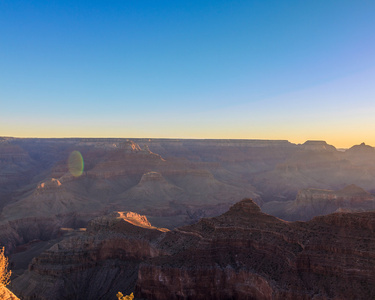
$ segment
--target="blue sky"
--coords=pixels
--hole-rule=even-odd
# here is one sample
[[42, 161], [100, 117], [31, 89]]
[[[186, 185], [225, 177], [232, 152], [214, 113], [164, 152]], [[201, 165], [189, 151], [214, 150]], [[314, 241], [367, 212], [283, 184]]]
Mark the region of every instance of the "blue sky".
[[293, 142], [303, 142], [308, 139], [324, 139], [337, 146], [344, 147], [364, 141], [375, 146], [375, 136], [370, 132], [375, 126], [373, 115], [375, 107], [375, 33], [375, 1], [117, 1], [31, 1], [3, 0], [0, 4], [0, 136], [57, 137], [146, 137], [287, 139]]

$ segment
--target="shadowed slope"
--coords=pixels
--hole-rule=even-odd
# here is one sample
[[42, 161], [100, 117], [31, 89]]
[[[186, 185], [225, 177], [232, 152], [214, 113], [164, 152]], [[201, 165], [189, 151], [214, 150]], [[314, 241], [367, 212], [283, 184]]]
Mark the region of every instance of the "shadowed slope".
[[15, 290], [26, 300], [36, 296], [40, 299], [65, 299], [79, 294], [78, 299], [112, 299], [118, 289], [128, 294], [135, 289], [135, 297], [154, 299], [294, 299], [371, 299], [375, 297], [375, 212], [357, 213], [338, 213], [315, 218], [309, 222], [287, 222], [261, 212], [260, 208], [251, 199], [245, 199], [231, 207], [229, 211], [218, 217], [202, 219], [196, 224], [178, 228], [172, 231], [153, 228], [144, 217], [129, 212], [117, 213], [95, 219], [90, 224], [86, 233], [57, 244], [34, 260], [26, 273], [14, 281]]

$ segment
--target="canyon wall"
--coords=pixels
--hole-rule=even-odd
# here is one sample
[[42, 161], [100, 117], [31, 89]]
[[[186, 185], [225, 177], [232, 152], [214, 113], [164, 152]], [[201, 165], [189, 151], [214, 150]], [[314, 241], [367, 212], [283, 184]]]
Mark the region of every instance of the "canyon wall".
[[[247, 140], [120, 139], [26, 139], [0, 138], [0, 229], [0, 244], [5, 246], [8, 254], [17, 249], [26, 249], [24, 253], [17, 253], [18, 257], [32, 257], [40, 252], [28, 252], [28, 243], [62, 238], [62, 227], [84, 228], [89, 220], [113, 211], [132, 211], [145, 215], [156, 226], [171, 229], [194, 223], [200, 219], [217, 216], [224, 213], [239, 199], [250, 196], [266, 212], [290, 220], [308, 220], [316, 216], [337, 212], [374, 210], [373, 197], [375, 177], [375, 151], [373, 147], [363, 144], [354, 146], [346, 151], [340, 151], [322, 141], [311, 141], [298, 145], [285, 141]], [[68, 159], [71, 151], [80, 151], [84, 161], [83, 175], [75, 176], [69, 172]], [[355, 187], [352, 191], [347, 186]], [[353, 190], [359, 191], [356, 195]]]
[[87, 232], [72, 239], [66, 239], [34, 259], [27, 272], [14, 281], [14, 291], [24, 299], [67, 299], [112, 299], [118, 290], [128, 293], [135, 291], [135, 297], [150, 299], [372, 299], [375, 295], [375, 212], [347, 213], [337, 213], [315, 218], [308, 222], [287, 222], [261, 212], [260, 208], [249, 198], [231, 206], [229, 211], [218, 217], [200, 219], [198, 223], [178, 228], [172, 231], [152, 227], [145, 218], [137, 214], [117, 213], [95, 219], [89, 225]]
[[269, 202], [262, 207], [263, 210], [268, 213], [283, 219], [292, 221], [299, 220], [307, 221], [314, 217], [314, 216], [325, 215], [335, 212], [347, 212], [370, 211], [375, 211], [375, 196], [355, 185], [350, 185], [338, 191], [317, 189], [303, 189], [299, 191], [295, 200], [293, 201], [282, 202], [278, 201]]

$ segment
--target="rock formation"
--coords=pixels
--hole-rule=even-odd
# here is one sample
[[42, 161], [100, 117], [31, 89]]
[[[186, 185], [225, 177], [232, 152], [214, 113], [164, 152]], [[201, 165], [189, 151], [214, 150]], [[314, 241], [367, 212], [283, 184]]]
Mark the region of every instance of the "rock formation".
[[0, 239], [2, 242], [2, 246], [5, 246], [6, 253], [10, 254], [18, 245], [22, 245], [34, 240], [38, 240], [47, 241], [61, 235], [61, 228], [68, 227], [78, 227], [82, 224], [75, 214], [62, 214], [62, 215], [47, 217], [49, 216], [41, 217], [31, 217], [3, 222], [0, 226]]
[[[0, 138], [0, 245], [6, 245], [8, 253], [33, 241], [61, 238], [61, 227], [83, 228], [94, 217], [105, 215], [112, 211], [133, 211], [145, 215], [154, 225], [171, 229], [196, 222], [201, 218], [217, 216], [225, 212], [239, 199], [250, 197], [266, 211], [272, 206], [272, 212], [282, 217], [297, 216], [290, 219], [306, 219], [322, 213], [371, 209], [371, 200], [362, 201], [362, 196], [351, 196], [354, 200], [346, 200], [345, 196], [331, 196], [349, 184], [354, 184], [371, 193], [375, 193], [375, 152], [373, 147], [363, 144], [355, 146], [345, 151], [339, 151], [322, 141], [311, 141], [298, 145], [285, 141], [249, 140], [121, 139], [30, 139]], [[72, 151], [80, 151], [84, 160], [84, 170], [79, 178], [69, 173], [67, 161]], [[334, 191], [319, 199], [314, 196], [319, 190]], [[24, 256], [31, 257], [34, 252], [26, 250]], [[301, 199], [298, 205], [294, 201], [297, 197]], [[349, 195], [352, 191], [344, 190]]]
[[302, 144], [300, 148], [301, 149], [305, 151], [324, 152], [335, 152], [336, 150], [335, 146], [329, 145], [324, 141], [320, 141], [310, 140]]
[[180, 246], [172, 255], [155, 258], [142, 263], [139, 272], [136, 290], [137, 296], [153, 299], [315, 299], [371, 299], [375, 297], [375, 251], [375, 240], [373, 236], [375, 228], [375, 213], [337, 214], [316, 218], [307, 223], [288, 223], [260, 212], [259, 208], [250, 200], [244, 200], [234, 206], [226, 213], [219, 217], [208, 219], [203, 219], [195, 225], [181, 228], [170, 234], [164, 239], [170, 243], [174, 239]]
[[133, 290], [136, 282], [139, 263], [143, 260], [164, 254], [163, 250], [157, 248], [153, 243], [169, 230], [153, 227], [144, 216], [130, 212], [118, 212], [105, 216], [96, 218], [88, 224], [87, 231], [64, 240], [34, 259], [27, 272], [13, 281], [13, 290], [23, 299], [39, 299], [43, 300], [58, 299], [113, 299], [118, 291], [129, 293]]
[[0, 286], [0, 299], [5, 300], [20, 300], [17, 296], [13, 294], [10, 290], [3, 286]]
[[130, 213], [115, 214], [95, 219], [90, 223], [86, 233], [59, 243], [34, 260], [26, 273], [14, 281], [15, 291], [24, 299], [81, 299], [112, 299], [119, 289], [127, 294], [135, 289], [135, 297], [151, 299], [340, 299], [373, 299], [375, 295], [375, 212], [349, 213], [337, 213], [315, 218], [308, 222], [287, 222], [263, 213], [252, 200], [246, 199], [231, 207], [229, 211], [218, 217], [203, 219], [193, 225], [181, 227], [172, 231], [153, 228], [144, 217]]
[[338, 211], [356, 212], [357, 211], [375, 211], [375, 196], [353, 184], [337, 191], [317, 189], [303, 189], [299, 191], [295, 200], [286, 202], [269, 202], [263, 206], [263, 210], [268, 213], [286, 220], [294, 221], [297, 220], [309, 220], [315, 216], [326, 215]]

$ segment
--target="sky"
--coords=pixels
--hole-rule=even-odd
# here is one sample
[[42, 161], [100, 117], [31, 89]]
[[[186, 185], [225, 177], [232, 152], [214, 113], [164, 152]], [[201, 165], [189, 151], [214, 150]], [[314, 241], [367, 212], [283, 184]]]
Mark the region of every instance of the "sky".
[[57, 0], [35, 1], [0, 0], [0, 136], [33, 137], [214, 138], [245, 139], [283, 139], [302, 144], [306, 140], [324, 140], [338, 147], [347, 147], [364, 142], [375, 147], [375, 17], [375, 1], [320, 0], [308, 1], [221, 1], [138, 0], [104, 1]]

